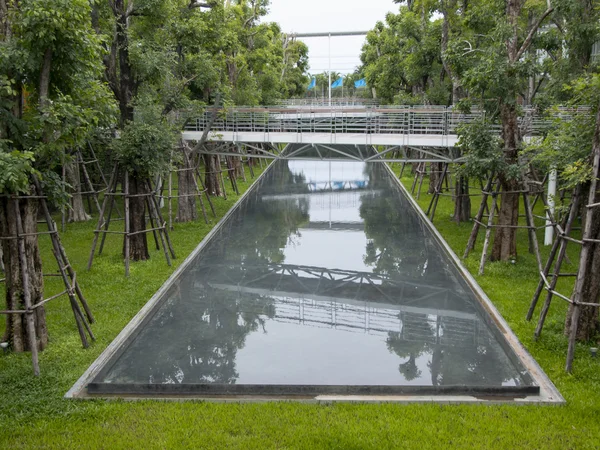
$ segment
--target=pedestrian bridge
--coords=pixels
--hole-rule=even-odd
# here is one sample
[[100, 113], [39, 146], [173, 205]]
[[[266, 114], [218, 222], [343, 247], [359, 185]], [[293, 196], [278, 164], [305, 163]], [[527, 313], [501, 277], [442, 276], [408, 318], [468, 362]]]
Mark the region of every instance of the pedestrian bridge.
[[[336, 105], [332, 106], [308, 104], [271, 107], [240, 107], [207, 110], [203, 115], [188, 122], [181, 137], [187, 141], [205, 141], [208, 145], [200, 152], [229, 156], [242, 155], [272, 159], [301, 158], [310, 153], [310, 159], [328, 160], [343, 157], [368, 162], [379, 161], [404, 161], [461, 162], [460, 152], [452, 151], [457, 144], [459, 127], [481, 118], [485, 115], [484, 111], [461, 112], [452, 107], [434, 106], [402, 106]], [[528, 136], [537, 135], [548, 122], [531, 110], [525, 110], [520, 122], [522, 134]], [[567, 116], [572, 112], [562, 109], [561, 114]]]

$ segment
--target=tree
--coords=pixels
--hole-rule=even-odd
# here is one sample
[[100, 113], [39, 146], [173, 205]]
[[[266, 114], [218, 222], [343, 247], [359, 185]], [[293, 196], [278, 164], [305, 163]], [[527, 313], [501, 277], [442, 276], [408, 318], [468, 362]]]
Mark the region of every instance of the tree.
[[[540, 27], [548, 18], [554, 9], [550, 6], [541, 8], [537, 3], [528, 4], [523, 0], [509, 0], [505, 3], [501, 2], [483, 3], [470, 6], [470, 20], [473, 24], [471, 31], [473, 37], [466, 48], [464, 42], [460, 44], [455, 42], [452, 49], [448, 51], [448, 59], [453, 58], [454, 66], [458, 68], [464, 86], [469, 89], [471, 98], [475, 99], [479, 97], [492, 118], [497, 118], [501, 125], [502, 149], [501, 164], [495, 172], [501, 187], [501, 198], [497, 224], [490, 259], [506, 261], [517, 257], [516, 238], [516, 228], [518, 221], [519, 192], [521, 188], [521, 168], [519, 156], [523, 148], [522, 134], [519, 125], [519, 100], [528, 82], [528, 76], [534, 66], [531, 60], [533, 55], [529, 51]], [[536, 19], [529, 20], [530, 15]]]
[[[591, 111], [573, 115], [569, 121], [556, 116], [552, 125], [545, 136], [528, 147], [528, 155], [541, 170], [548, 171], [554, 168], [559, 174], [559, 179], [564, 189], [572, 190], [579, 185], [582, 199], [580, 214], [582, 218], [586, 217], [586, 206], [590, 198], [590, 182], [592, 178], [592, 157], [600, 146], [600, 76], [593, 68], [589, 73], [572, 82], [567, 90], [572, 100], [567, 104], [574, 109], [582, 106], [593, 105]], [[582, 302], [593, 303], [600, 301], [600, 246], [596, 241], [589, 244], [589, 256], [586, 268], [580, 267], [576, 283], [582, 282]], [[595, 336], [600, 327], [598, 320], [598, 307], [580, 306], [580, 313], [577, 330], [577, 340], [588, 341]], [[591, 239], [600, 239], [600, 208], [592, 209]], [[569, 334], [572, 323], [573, 306], [571, 305], [568, 311], [565, 323], [565, 334]], [[596, 193], [594, 202], [600, 202], [600, 196]], [[572, 297], [576, 294], [574, 289]]]
[[[100, 57], [100, 43], [91, 27], [91, 12], [88, 0], [23, 0], [19, 2], [0, 1], [0, 195], [0, 236], [14, 236], [19, 227], [16, 211], [17, 205], [7, 196], [35, 194], [30, 177], [41, 178], [45, 193], [51, 197], [65, 199], [64, 190], [53, 170], [60, 163], [65, 150], [80, 145], [92, 129], [111, 116], [110, 98], [104, 86], [97, 81], [101, 72]], [[8, 269], [6, 276], [6, 303], [9, 310], [24, 310], [23, 283], [28, 282], [32, 305], [41, 302], [43, 289], [42, 266], [36, 233], [38, 202], [35, 196], [19, 201], [23, 232], [28, 235], [25, 239], [25, 259], [30, 270], [26, 278], [22, 272], [15, 240], [2, 240], [4, 264]], [[16, 352], [28, 350], [24, 317], [11, 314], [8, 318], [7, 337]], [[44, 307], [35, 309], [34, 317], [39, 350], [48, 344]]]
[[411, 2], [406, 6], [401, 6], [398, 14], [389, 13], [386, 17], [385, 23], [378, 22], [368, 34], [361, 54], [362, 68], [369, 86], [376, 90], [378, 98], [384, 102], [400, 104], [447, 104], [450, 96], [448, 84], [442, 75], [444, 71], [441, 58], [441, 48], [442, 24], [440, 20], [432, 20], [434, 8], [425, 1], [416, 6]]

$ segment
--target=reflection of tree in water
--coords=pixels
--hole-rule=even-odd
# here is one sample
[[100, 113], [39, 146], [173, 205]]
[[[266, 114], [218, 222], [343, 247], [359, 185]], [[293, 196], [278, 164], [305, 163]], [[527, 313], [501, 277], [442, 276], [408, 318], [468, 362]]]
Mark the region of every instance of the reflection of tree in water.
[[[211, 383], [234, 384], [239, 376], [236, 370], [236, 358], [238, 350], [244, 347], [246, 336], [262, 327], [267, 319], [274, 317], [275, 311], [273, 300], [263, 296], [216, 290], [207, 286], [194, 286], [193, 277], [186, 277], [172, 295], [128, 350], [127, 358], [122, 358], [117, 364], [111, 378], [118, 382], [122, 382], [120, 374], [137, 374], [135, 381], [159, 384], [194, 383]], [[187, 301], [181, 302], [183, 296]]]
[[[399, 365], [399, 372], [404, 376], [405, 380], [410, 381], [421, 377], [422, 373], [416, 364], [416, 359], [425, 353], [430, 352], [430, 346], [428, 341], [420, 339], [412, 341], [404, 339], [403, 333], [395, 332], [389, 332], [386, 342], [389, 351], [395, 353], [402, 358], [409, 358]], [[427, 335], [435, 336], [435, 330], [433, 330], [427, 320], [427, 315], [418, 315], [422, 321], [423, 327], [419, 330], [422, 334], [424, 330]]]
[[[308, 192], [304, 174], [293, 174], [288, 166], [288, 161], [280, 160], [270, 171], [262, 186], [261, 195], [256, 195], [249, 197], [243, 206], [241, 213], [236, 215], [229, 225], [236, 237], [236, 242], [227, 242], [227, 249], [223, 248], [224, 257], [229, 261], [237, 262], [242, 261], [246, 264], [260, 263], [284, 263], [284, 248], [294, 236], [299, 234], [299, 227], [309, 220], [309, 204], [306, 197], [293, 197], [293, 195]], [[279, 198], [267, 198], [275, 195]], [[289, 199], [283, 196], [290, 194]]]
[[417, 277], [422, 277], [431, 272], [435, 265], [439, 265], [439, 258], [431, 257], [426, 237], [422, 230], [422, 225], [418, 217], [407, 203], [396, 190], [391, 188], [388, 176], [379, 164], [366, 164], [365, 168], [366, 174], [369, 178], [369, 187], [371, 191], [361, 196], [360, 216], [364, 221], [366, 235], [368, 239], [364, 261], [366, 265], [372, 266], [375, 273], [392, 277], [399, 274]]
[[[431, 376], [432, 386], [464, 385], [479, 386], [500, 386], [505, 382], [514, 378], [515, 374], [512, 366], [498, 343], [490, 336], [475, 343], [474, 336], [465, 335], [462, 343], [458, 342], [452, 345], [445, 345], [438, 342], [435, 325], [428, 321], [427, 314], [411, 318], [411, 323], [403, 322], [403, 332], [389, 332], [386, 342], [388, 350], [407, 360], [400, 364], [398, 370], [404, 377], [408, 381], [421, 377], [422, 373], [416, 362], [421, 355], [430, 355], [430, 360], [427, 365]], [[419, 323], [418, 336], [410, 336], [411, 330], [406, 328], [417, 322]]]
[[[274, 317], [275, 309], [273, 299], [264, 296], [213, 289], [210, 283], [223, 277], [237, 279], [245, 273], [260, 276], [264, 264], [282, 263], [284, 259], [283, 249], [302, 224], [309, 220], [307, 198], [290, 197], [286, 198], [281, 195], [308, 192], [304, 176], [290, 172], [287, 161], [279, 161], [267, 174], [263, 182], [261, 195], [251, 195], [211, 241], [200, 257], [201, 264], [187, 274], [173, 290], [173, 294], [129, 349], [128, 360], [120, 361], [116, 370], [121, 374], [138, 373], [152, 383], [235, 383], [238, 377], [236, 369], [236, 354], [243, 347], [247, 336], [263, 327], [266, 319]], [[211, 276], [210, 264], [224, 264], [218, 277]], [[263, 198], [264, 195], [279, 195], [279, 198]]]

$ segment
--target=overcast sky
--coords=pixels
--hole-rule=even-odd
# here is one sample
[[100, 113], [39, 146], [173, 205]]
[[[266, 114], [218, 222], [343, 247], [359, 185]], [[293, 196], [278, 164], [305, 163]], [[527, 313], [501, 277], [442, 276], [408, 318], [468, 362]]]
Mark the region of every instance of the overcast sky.
[[[378, 19], [383, 21], [387, 12], [397, 10], [399, 6], [388, 0], [271, 0], [270, 13], [264, 20], [278, 22], [281, 26], [283, 31], [288, 33], [346, 31], [367, 31], [373, 28]], [[345, 73], [353, 72], [360, 63], [359, 55], [365, 36], [351, 36], [349, 37], [331, 37], [331, 66], [333, 71]], [[328, 70], [328, 38], [302, 38], [309, 47], [310, 67], [310, 73], [318, 73]]]

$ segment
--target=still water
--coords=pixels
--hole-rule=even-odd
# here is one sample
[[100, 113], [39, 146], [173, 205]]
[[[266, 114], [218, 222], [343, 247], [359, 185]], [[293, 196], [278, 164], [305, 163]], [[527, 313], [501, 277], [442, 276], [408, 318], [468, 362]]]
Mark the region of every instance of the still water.
[[153, 385], [420, 386], [515, 387], [532, 385], [532, 381], [484, 313], [474, 295], [381, 163], [342, 161], [282, 161], [277, 160], [171, 288], [155, 313], [102, 371], [93, 383], [110, 392], [110, 386]]

